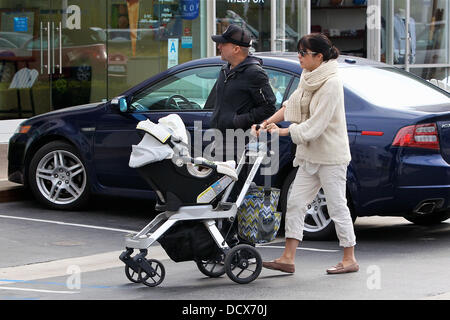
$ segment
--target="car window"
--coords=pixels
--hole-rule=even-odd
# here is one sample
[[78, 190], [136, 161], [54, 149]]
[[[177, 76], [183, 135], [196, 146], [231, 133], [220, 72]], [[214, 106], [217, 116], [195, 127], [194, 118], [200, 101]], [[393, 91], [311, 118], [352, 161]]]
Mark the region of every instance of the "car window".
[[[276, 70], [264, 67], [269, 79], [270, 84], [276, 98], [276, 106], [277, 111], [281, 107], [287, 88], [293, 76], [289, 74]], [[212, 92], [207, 102], [206, 101], [205, 109], [214, 109], [215, 92]]]
[[276, 70], [269, 69], [265, 69], [268, 75], [270, 84], [275, 95], [276, 99], [276, 108], [277, 110], [281, 107], [283, 100], [284, 95], [285, 97], [286, 90], [293, 76]]
[[295, 78], [292, 84], [286, 97], [286, 100], [290, 99], [289, 98], [292, 94], [298, 87], [299, 85], [300, 79], [299, 77], [295, 77]]
[[374, 105], [395, 108], [405, 108], [417, 106], [445, 104], [450, 102], [449, 96], [429, 83], [409, 73], [394, 67], [349, 67], [340, 69], [340, 73], [346, 87], [366, 100]]
[[180, 72], [163, 80], [141, 92], [134, 97], [131, 104], [133, 110], [137, 112], [169, 110], [203, 110], [207, 99], [211, 90], [216, 82], [221, 66], [209, 66], [207, 67], [201, 67]]

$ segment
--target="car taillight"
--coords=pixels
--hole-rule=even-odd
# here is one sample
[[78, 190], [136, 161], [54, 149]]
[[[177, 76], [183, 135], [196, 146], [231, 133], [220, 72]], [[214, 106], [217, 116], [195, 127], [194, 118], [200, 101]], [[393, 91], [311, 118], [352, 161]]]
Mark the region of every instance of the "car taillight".
[[438, 136], [437, 127], [435, 123], [429, 124], [424, 124], [409, 126], [400, 129], [396, 136], [392, 145], [394, 146], [423, 148], [436, 150], [440, 149]]

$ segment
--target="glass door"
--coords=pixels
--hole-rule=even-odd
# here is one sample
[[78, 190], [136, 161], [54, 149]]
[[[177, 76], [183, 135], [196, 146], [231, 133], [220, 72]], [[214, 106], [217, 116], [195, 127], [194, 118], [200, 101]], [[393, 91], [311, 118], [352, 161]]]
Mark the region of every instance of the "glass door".
[[53, 16], [50, 25], [51, 44], [50, 48], [52, 65], [50, 69], [52, 84], [52, 107], [56, 109], [93, 102], [99, 102], [107, 98], [107, 66], [106, 6], [105, 1], [77, 0], [71, 0], [69, 5], [68, 0], [52, 0], [51, 3]]
[[106, 21], [106, 8], [104, 2], [96, 2], [88, 0], [71, 0], [69, 5], [67, 0], [0, 0], [0, 119], [26, 118], [60, 108], [100, 101], [107, 97], [106, 86], [107, 81]]
[[26, 118], [44, 112], [50, 111], [51, 101], [51, 82], [50, 78], [51, 68], [50, 53], [51, 41], [50, 24], [52, 20], [50, 0], [0, 0], [0, 119], [9, 119]]

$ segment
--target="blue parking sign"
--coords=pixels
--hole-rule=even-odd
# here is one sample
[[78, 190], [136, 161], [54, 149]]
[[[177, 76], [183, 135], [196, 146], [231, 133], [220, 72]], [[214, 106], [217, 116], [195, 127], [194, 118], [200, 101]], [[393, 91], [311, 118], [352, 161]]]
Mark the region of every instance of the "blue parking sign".
[[17, 32], [28, 32], [28, 17], [14, 17], [14, 31]]

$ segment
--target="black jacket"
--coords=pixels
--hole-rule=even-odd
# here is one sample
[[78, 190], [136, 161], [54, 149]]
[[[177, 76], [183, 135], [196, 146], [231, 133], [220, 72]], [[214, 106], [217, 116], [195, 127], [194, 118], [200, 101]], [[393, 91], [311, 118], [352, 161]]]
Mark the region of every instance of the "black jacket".
[[246, 130], [250, 128], [253, 124], [258, 124], [272, 115], [276, 110], [275, 108], [276, 98], [269, 83], [268, 77], [262, 66], [262, 60], [256, 57], [250, 55], [244, 61], [234, 68], [230, 70], [230, 64], [224, 65], [221, 70], [217, 81], [208, 100], [214, 100], [214, 110], [211, 119], [210, 127], [218, 129], [223, 132], [227, 129], [236, 129], [240, 128]]

